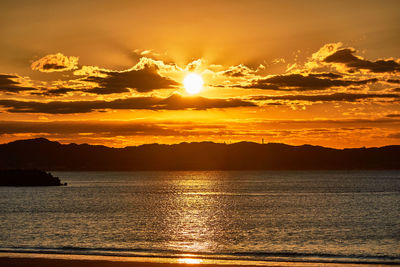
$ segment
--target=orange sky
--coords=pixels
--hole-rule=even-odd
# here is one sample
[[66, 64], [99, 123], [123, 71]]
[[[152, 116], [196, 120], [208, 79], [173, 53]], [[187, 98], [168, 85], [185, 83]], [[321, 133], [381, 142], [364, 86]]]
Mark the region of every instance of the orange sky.
[[[400, 1], [163, 1], [0, 1], [0, 143], [35, 137], [44, 137], [62, 142], [101, 144], [118, 147], [148, 143], [177, 143], [185, 141], [208, 141], [223, 142], [252, 141], [279, 142], [296, 145], [309, 144], [337, 147], [381, 146], [400, 143]], [[182, 83], [185, 76], [193, 72], [201, 75], [204, 81], [203, 91], [191, 97], [184, 89]]]

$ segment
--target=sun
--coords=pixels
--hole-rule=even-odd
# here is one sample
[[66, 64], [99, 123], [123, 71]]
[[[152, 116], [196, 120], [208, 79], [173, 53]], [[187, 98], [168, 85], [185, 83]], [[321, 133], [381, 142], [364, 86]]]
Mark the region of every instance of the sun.
[[193, 95], [198, 93], [202, 90], [204, 82], [202, 78], [199, 74], [191, 73], [187, 75], [186, 75], [183, 81], [184, 87], [187, 92], [188, 93]]

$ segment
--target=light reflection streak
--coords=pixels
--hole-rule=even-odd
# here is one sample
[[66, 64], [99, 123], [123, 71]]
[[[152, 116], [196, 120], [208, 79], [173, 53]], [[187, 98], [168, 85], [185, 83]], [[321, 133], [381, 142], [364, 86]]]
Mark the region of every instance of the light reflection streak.
[[178, 258], [178, 263], [193, 264], [199, 264], [203, 262], [203, 260], [202, 259], [190, 258], [180, 258], [179, 260]]
[[[212, 251], [215, 246], [214, 242], [216, 233], [219, 229], [219, 220], [215, 210], [219, 205], [217, 199], [207, 193], [215, 191], [218, 186], [218, 181], [209, 177], [200, 177], [188, 173], [187, 177], [175, 180], [171, 180], [172, 185], [179, 193], [174, 195], [173, 205], [170, 208], [168, 219], [170, 230], [172, 234], [169, 244], [169, 248], [191, 252], [199, 252]], [[179, 260], [186, 263], [198, 263], [199, 259], [184, 258]]]

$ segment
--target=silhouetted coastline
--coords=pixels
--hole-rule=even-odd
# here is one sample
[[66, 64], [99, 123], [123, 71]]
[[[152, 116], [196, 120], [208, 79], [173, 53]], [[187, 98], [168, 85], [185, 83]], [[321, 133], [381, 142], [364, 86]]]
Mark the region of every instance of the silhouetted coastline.
[[60, 179], [47, 172], [35, 169], [10, 169], [6, 170], [0, 170], [0, 186], [57, 186], [68, 185], [65, 183], [61, 183]]
[[120, 148], [114, 148], [84, 144], [62, 144], [42, 138], [22, 140], [0, 145], [0, 169], [34, 169], [68, 171], [125, 171], [148, 170], [365, 170], [400, 169], [400, 146], [388, 146], [377, 148], [366, 148], [336, 149], [310, 145], [294, 146], [275, 143], [261, 144], [249, 142], [226, 144], [207, 142], [172, 144], [174, 145], [150, 144]]

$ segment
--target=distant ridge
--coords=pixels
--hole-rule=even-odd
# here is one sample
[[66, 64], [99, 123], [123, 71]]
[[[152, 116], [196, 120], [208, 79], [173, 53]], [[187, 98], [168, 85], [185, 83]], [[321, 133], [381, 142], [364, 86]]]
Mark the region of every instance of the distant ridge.
[[112, 148], [104, 146], [83, 144], [62, 144], [42, 138], [21, 140], [0, 145], [0, 169], [34, 169], [76, 171], [89, 171], [93, 170], [106, 171], [155, 170], [331, 170], [340, 170], [363, 169], [368, 170], [391, 169], [400, 169], [400, 146], [395, 145], [376, 148], [366, 148], [336, 149], [310, 145], [294, 146], [276, 143], [261, 144], [250, 142], [242, 142], [230, 144], [225, 144], [209, 142], [183, 143], [170, 145], [158, 144], [150, 144], [120, 148]]

